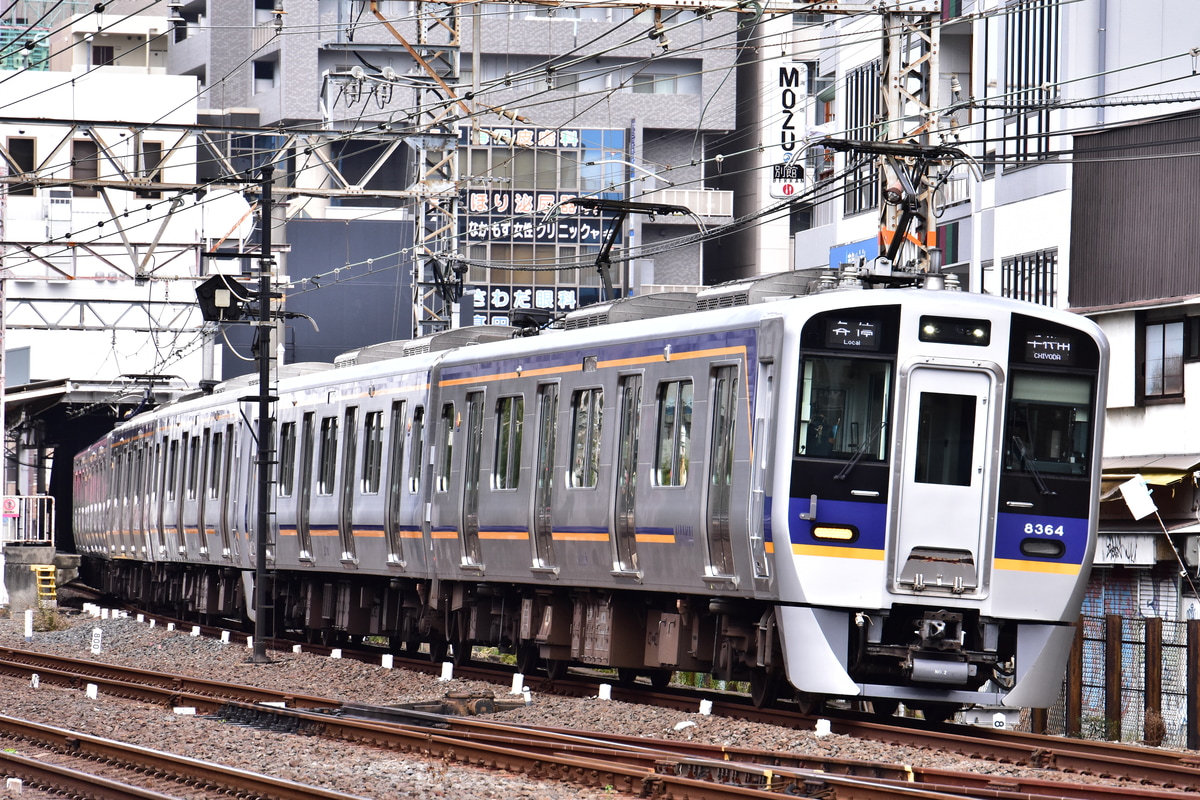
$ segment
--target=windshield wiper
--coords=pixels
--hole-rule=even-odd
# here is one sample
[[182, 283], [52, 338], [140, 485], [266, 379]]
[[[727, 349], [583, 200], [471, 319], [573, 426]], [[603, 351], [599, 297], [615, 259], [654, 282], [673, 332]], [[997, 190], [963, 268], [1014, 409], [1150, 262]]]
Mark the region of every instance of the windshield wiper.
[[1049, 488], [1041, 474], [1035, 466], [1033, 459], [1029, 458], [1027, 454], [1027, 445], [1019, 436], [1013, 435], [1012, 440], [1016, 448], [1019, 457], [1021, 461], [1026, 467], [1034, 479], [1041, 495], [1053, 496], [1057, 493]]
[[869, 434], [861, 445], [839, 473], [834, 476], [834, 480], [842, 480], [846, 479], [852, 470], [870, 448], [876, 438], [886, 425], [888, 421], [884, 420], [879, 423]]

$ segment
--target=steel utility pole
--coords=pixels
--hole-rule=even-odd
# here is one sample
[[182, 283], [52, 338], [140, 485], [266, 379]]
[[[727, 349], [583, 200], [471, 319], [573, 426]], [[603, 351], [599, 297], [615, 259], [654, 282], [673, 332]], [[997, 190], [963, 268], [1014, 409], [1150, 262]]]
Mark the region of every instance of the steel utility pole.
[[266, 649], [266, 642], [271, 633], [269, 625], [273, 615], [273, 601], [268, 590], [267, 565], [267, 551], [270, 541], [271, 470], [274, 462], [273, 422], [271, 404], [278, 399], [270, 394], [273, 353], [272, 334], [274, 323], [271, 307], [273, 258], [272, 253], [272, 184], [274, 168], [269, 163], [261, 169], [262, 189], [260, 210], [261, 230], [261, 246], [259, 264], [259, 309], [255, 347], [259, 383], [257, 396], [252, 398], [258, 400], [257, 449], [257, 501], [254, 639], [252, 661], [257, 664], [270, 662]]

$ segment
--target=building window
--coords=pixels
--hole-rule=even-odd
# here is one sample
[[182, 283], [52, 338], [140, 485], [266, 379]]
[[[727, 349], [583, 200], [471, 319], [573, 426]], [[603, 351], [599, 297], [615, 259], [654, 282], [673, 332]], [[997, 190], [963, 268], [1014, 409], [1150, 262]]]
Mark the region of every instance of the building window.
[[113, 46], [99, 45], [93, 45], [91, 48], [91, 66], [94, 68], [106, 66], [114, 64], [115, 55]]
[[[873, 140], [878, 137], [874, 126], [880, 115], [880, 65], [877, 60], [851, 71], [846, 77], [845, 88], [846, 140]], [[876, 156], [857, 156], [850, 153], [846, 170], [845, 214], [851, 214], [878, 210], [879, 179]]]
[[[8, 137], [7, 142], [10, 174], [15, 173], [21, 173], [32, 174], [36, 169], [36, 140], [31, 137]], [[32, 196], [36, 192], [33, 183], [14, 183], [9, 185], [8, 192], [10, 196]]]
[[1002, 296], [1054, 307], [1056, 303], [1057, 248], [1023, 254], [1003, 259], [1001, 267], [1002, 277]]
[[1182, 398], [1184, 391], [1184, 350], [1186, 325], [1183, 320], [1147, 323], [1144, 328], [1143, 365], [1143, 392], [1145, 400], [1156, 400]]
[[[140, 161], [138, 168], [138, 177], [150, 183], [162, 183], [161, 165], [163, 156], [163, 144], [159, 142], [145, 142], [141, 142]], [[161, 197], [161, 191], [147, 189], [136, 192], [137, 198], [156, 199]]]
[[1050, 107], [1058, 98], [1059, 66], [1059, 0], [1026, 0], [1007, 9], [1009, 15], [1005, 30], [1005, 70], [1009, 111], [1005, 118], [1005, 134], [1003, 142], [1008, 163], [1038, 161], [1050, 156]]
[[272, 90], [276, 85], [277, 63], [273, 60], [252, 61], [253, 77], [253, 92], [256, 94]]
[[633, 93], [646, 94], [677, 94], [677, 76], [673, 75], [639, 73], [632, 76], [631, 87]]
[[[99, 176], [99, 160], [97, 144], [91, 140], [74, 140], [72, 144], [71, 152], [72, 162], [72, 180], [79, 183], [96, 181]], [[73, 187], [73, 197], [98, 197], [98, 189], [94, 186], [77, 185]]]

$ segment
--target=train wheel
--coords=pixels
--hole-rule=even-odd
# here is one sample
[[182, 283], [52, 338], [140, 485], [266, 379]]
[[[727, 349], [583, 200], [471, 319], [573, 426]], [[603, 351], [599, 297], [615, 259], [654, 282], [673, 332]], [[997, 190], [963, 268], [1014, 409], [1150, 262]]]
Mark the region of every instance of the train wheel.
[[647, 673], [652, 687], [656, 689], [665, 689], [669, 684], [674, 674], [674, 670], [664, 669], [651, 670]]
[[871, 700], [872, 711], [873, 715], [886, 718], [892, 717], [898, 709], [899, 705], [899, 701], [895, 699], [885, 698], [875, 698]]
[[756, 707], [761, 708], [770, 707], [778, 700], [780, 685], [780, 678], [778, 673], [762, 668], [755, 668], [751, 673], [750, 688], [751, 700]]
[[560, 680], [566, 676], [569, 663], [565, 660], [555, 659], [545, 659], [544, 665], [547, 675], [550, 680]]
[[807, 715], [811, 715], [819, 712], [824, 707], [824, 699], [821, 695], [795, 691], [795, 699], [799, 713]]
[[457, 641], [453, 645], [452, 661], [457, 666], [463, 666], [471, 663], [473, 646], [469, 642]]
[[433, 663], [440, 663], [445, 661], [448, 649], [448, 643], [443, 639], [434, 639], [429, 642], [429, 660]]
[[617, 668], [617, 684], [624, 686], [628, 686], [634, 684], [638, 676], [637, 669], [627, 668]]
[[958, 705], [943, 703], [934, 703], [921, 706], [919, 709], [922, 713], [925, 720], [931, 722], [938, 723], [942, 723], [950, 720], [959, 709]]
[[518, 646], [516, 657], [516, 667], [517, 671], [525, 675], [529, 675], [535, 672], [539, 665], [540, 659], [539, 649], [536, 645], [528, 644]]

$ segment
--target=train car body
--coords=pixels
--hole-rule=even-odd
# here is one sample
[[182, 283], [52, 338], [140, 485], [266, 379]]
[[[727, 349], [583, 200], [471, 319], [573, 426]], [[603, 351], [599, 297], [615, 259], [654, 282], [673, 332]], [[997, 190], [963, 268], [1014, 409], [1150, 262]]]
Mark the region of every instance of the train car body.
[[[952, 291], [909, 289], [831, 291], [773, 302], [460, 346], [280, 380], [272, 437], [276, 454], [268, 548], [275, 626], [327, 639], [386, 636], [399, 648], [426, 643], [434, 659], [489, 643], [515, 652], [522, 670], [544, 666], [553, 676], [570, 663], [615, 668], [624, 680], [643, 673], [657, 683], [679, 669], [750, 681], [756, 701], [766, 703], [789, 683], [799, 699], [872, 697], [883, 708], [902, 700], [934, 711], [971, 703], [1047, 706], [1057, 695], [1094, 548], [1108, 345], [1096, 327], [1080, 317], [1032, 305]], [[255, 403], [233, 389], [149, 411], [123, 424], [76, 459], [75, 535], [102, 588], [183, 612], [235, 618], [250, 617], [256, 538]]]

